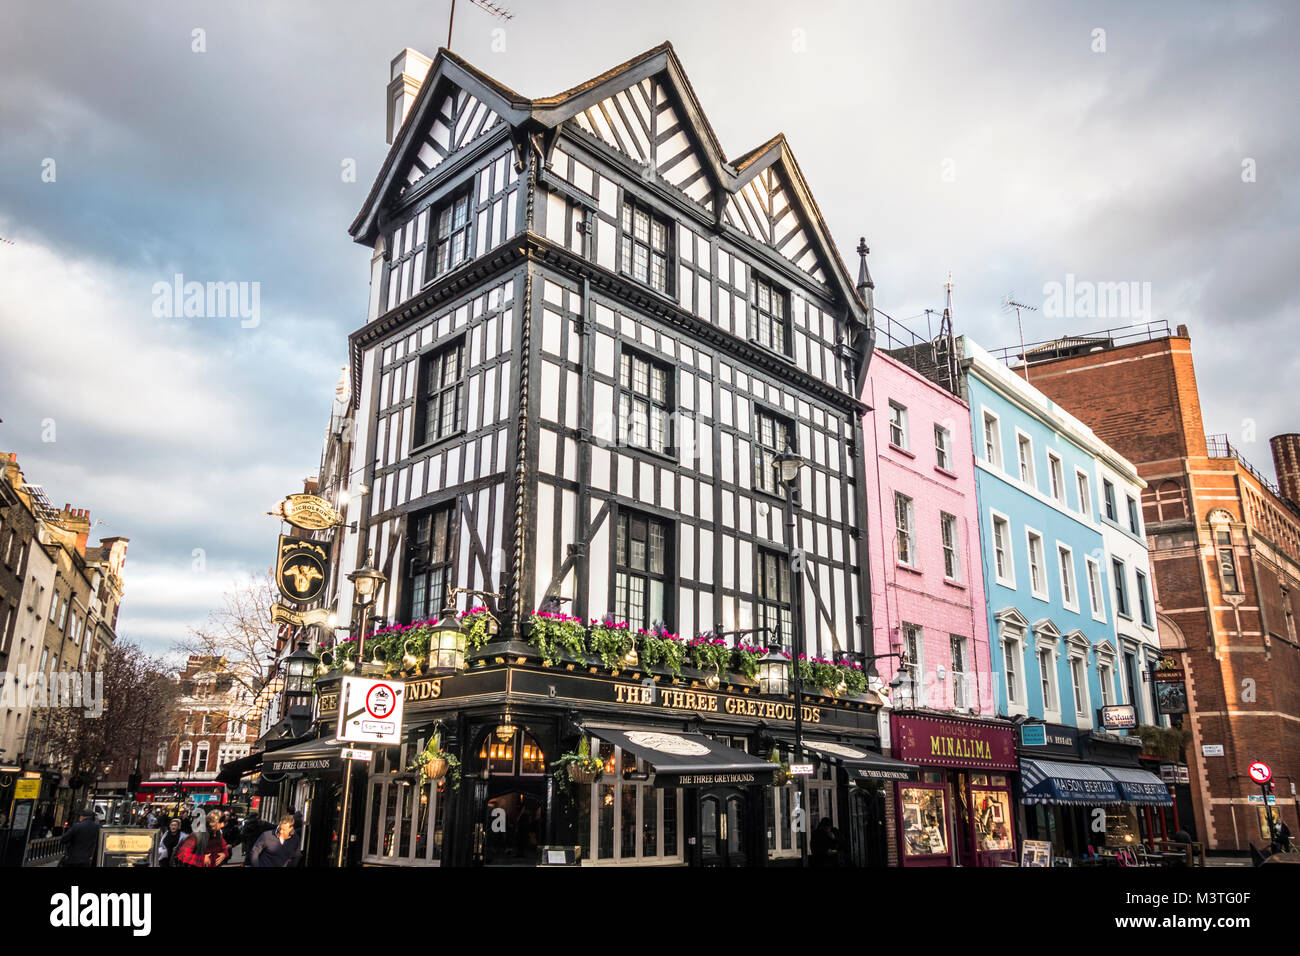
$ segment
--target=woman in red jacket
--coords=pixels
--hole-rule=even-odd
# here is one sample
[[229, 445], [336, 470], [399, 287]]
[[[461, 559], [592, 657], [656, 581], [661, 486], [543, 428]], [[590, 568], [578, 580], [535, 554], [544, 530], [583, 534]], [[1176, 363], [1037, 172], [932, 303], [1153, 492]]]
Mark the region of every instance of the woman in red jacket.
[[176, 853], [174, 865], [204, 868], [222, 866], [230, 856], [230, 848], [225, 842], [221, 832], [223, 824], [219, 811], [210, 811], [206, 818], [206, 830], [195, 833], [186, 838]]

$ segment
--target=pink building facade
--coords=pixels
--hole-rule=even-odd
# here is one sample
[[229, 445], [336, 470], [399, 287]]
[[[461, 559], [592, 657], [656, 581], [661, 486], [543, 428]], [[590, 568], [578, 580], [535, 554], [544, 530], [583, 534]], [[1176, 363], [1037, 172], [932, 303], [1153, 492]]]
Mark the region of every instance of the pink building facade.
[[911, 679], [892, 689], [893, 709], [932, 709], [977, 716], [995, 713], [968, 404], [880, 349], [873, 355], [862, 400], [873, 409], [863, 418], [867, 446], [866, 486], [875, 655], [899, 654], [877, 660], [877, 669], [887, 688], [903, 666]]

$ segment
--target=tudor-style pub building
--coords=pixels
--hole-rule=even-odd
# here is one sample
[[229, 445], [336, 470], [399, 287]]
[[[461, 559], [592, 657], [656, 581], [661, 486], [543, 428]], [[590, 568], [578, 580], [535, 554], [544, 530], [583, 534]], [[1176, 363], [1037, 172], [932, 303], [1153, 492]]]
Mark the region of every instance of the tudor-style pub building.
[[[770, 753], [793, 758], [795, 698], [732, 672], [668, 671], [630, 659], [610, 669], [596, 657], [565, 653], [549, 662], [529, 640], [528, 619], [542, 609], [690, 638], [705, 632], [794, 652], [797, 616], [809, 658], [869, 660], [871, 628], [859, 397], [875, 339], [866, 260], [854, 285], [783, 136], [728, 161], [668, 43], [557, 96], [528, 100], [443, 49], [430, 61], [409, 49], [394, 59], [388, 96], [391, 149], [350, 232], [373, 250], [369, 321], [350, 337], [356, 416], [353, 486], [366, 485], [357, 526], [344, 534], [338, 594], [351, 601], [346, 575], [367, 561], [386, 575], [372, 614], [389, 626], [441, 617], [444, 608], [491, 607], [501, 631], [457, 668], [408, 676], [404, 746], [378, 749], [371, 765], [353, 764], [353, 864], [457, 865], [554, 862], [544, 848], [576, 847], [580, 864], [761, 865], [800, 858], [800, 821], [832, 820], [844, 839], [842, 863], [883, 864], [888, 827], [865, 791], [912, 772], [879, 752], [879, 695], [803, 688], [803, 758], [813, 773], [774, 779]], [[320, 739], [267, 754], [264, 770], [318, 775], [315, 807], [338, 805], [341, 773], [332, 731], [338, 696], [327, 677], [317, 682]], [[427, 782], [405, 769], [434, 732], [462, 762], [461, 786]], [[550, 767], [584, 737], [605, 771], [594, 783], [560, 786]], [[794, 541], [786, 533], [787, 490], [773, 464], [787, 452], [803, 459], [793, 497]]]

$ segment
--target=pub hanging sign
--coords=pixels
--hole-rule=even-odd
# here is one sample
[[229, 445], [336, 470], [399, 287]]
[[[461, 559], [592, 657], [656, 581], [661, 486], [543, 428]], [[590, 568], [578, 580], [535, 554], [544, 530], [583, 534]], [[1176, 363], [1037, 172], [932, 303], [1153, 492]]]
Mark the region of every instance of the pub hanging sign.
[[310, 603], [318, 598], [323, 590], [329, 571], [329, 556], [324, 546], [316, 541], [280, 535], [276, 569], [276, 581], [282, 596], [300, 605]]

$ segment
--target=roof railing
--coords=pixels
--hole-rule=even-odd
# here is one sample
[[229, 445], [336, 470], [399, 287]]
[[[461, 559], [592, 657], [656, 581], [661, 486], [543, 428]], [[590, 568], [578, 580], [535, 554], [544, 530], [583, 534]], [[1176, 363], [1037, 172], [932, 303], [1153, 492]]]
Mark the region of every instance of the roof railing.
[[[1057, 359], [1061, 350], [1080, 347], [1094, 340], [1098, 351], [1141, 341], [1152, 341], [1168, 337], [1172, 334], [1168, 320], [1160, 319], [1145, 323], [1135, 324], [1082, 333], [1067, 333], [1048, 339], [988, 350], [992, 356], [1012, 368], [1017, 368], [1024, 364], [1026, 355], [1030, 366]], [[1036, 351], [1041, 352], [1039, 356], [1031, 355]]]
[[1239, 449], [1230, 443], [1226, 433], [1206, 435], [1207, 456], [1211, 458], [1233, 458], [1239, 462], [1266, 488], [1281, 500], [1279, 486], [1263, 474], [1241, 454]]

